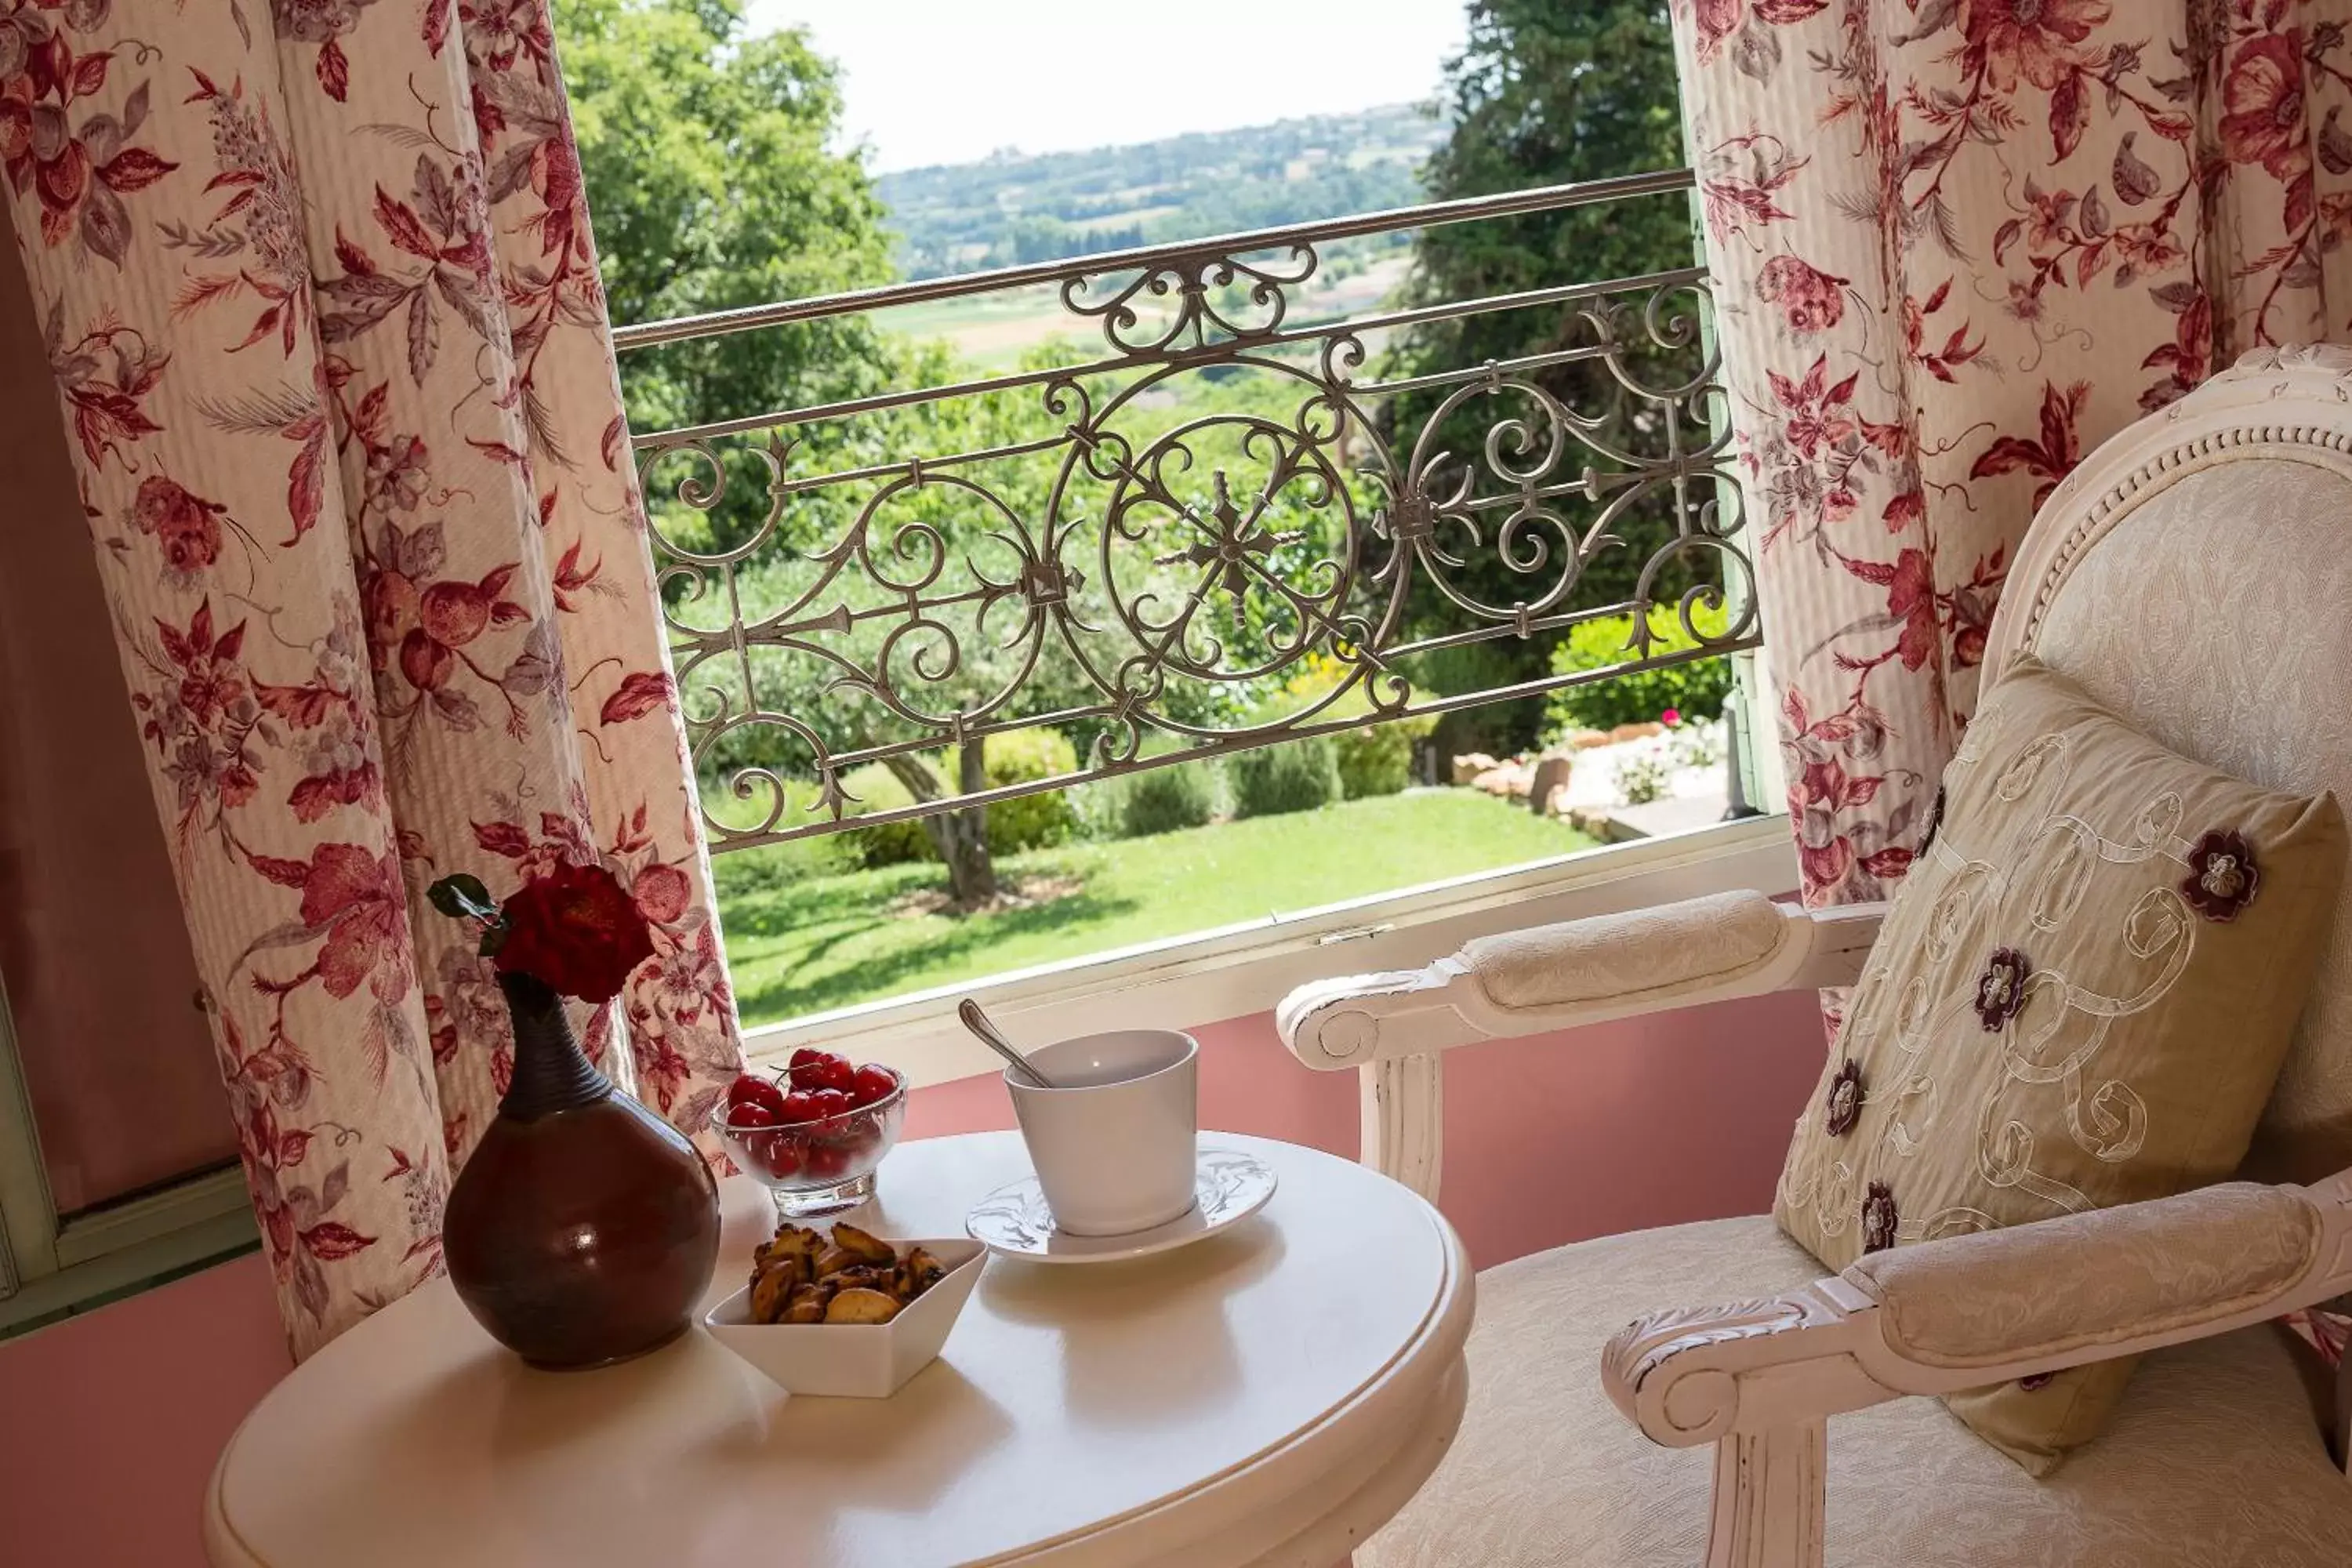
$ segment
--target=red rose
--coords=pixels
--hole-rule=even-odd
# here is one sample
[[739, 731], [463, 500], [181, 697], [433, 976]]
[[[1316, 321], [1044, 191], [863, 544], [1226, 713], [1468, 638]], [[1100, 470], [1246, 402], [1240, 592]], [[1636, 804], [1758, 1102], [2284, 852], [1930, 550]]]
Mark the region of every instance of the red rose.
[[498, 971], [529, 974], [564, 994], [596, 1004], [616, 996], [632, 972], [655, 952], [648, 926], [630, 896], [610, 871], [599, 865], [564, 865], [534, 879], [503, 902], [505, 934], [493, 957]]

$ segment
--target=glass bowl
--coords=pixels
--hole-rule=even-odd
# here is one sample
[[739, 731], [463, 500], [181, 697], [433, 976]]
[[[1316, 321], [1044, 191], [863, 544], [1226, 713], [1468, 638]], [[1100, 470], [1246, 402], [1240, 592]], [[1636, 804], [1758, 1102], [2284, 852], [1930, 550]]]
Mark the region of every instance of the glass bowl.
[[848, 1211], [870, 1199], [876, 1189], [876, 1169], [899, 1139], [908, 1089], [903, 1073], [889, 1068], [897, 1087], [884, 1098], [831, 1117], [768, 1126], [737, 1127], [730, 1121], [735, 1110], [723, 1100], [714, 1110], [710, 1124], [738, 1167], [769, 1189], [779, 1218], [796, 1221]]

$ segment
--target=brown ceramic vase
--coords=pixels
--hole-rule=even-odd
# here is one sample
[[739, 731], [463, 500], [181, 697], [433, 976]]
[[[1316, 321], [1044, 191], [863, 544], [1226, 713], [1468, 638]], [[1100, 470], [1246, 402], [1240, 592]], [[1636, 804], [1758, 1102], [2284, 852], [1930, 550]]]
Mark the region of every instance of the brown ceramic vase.
[[692, 1321], [714, 1270], [719, 1238], [718, 1192], [709, 1167], [686, 1137], [613, 1086], [580, 1051], [555, 992], [529, 975], [501, 974], [516, 1037], [513, 1077], [499, 1110], [453, 1185], [445, 1214], [444, 1244], [448, 1273], [461, 1301], [491, 1335], [533, 1366], [560, 1371], [604, 1365], [649, 1352], [681, 1334]]

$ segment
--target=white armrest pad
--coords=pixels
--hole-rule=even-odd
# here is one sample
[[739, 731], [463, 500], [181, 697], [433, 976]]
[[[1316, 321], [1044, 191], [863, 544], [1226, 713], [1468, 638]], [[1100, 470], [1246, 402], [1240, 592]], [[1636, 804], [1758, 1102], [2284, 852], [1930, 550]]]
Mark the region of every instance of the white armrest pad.
[[2296, 1190], [2231, 1182], [2158, 1200], [2145, 1201], [1874, 1253], [1849, 1267], [1842, 1277], [1883, 1306], [1886, 1344], [1908, 1360], [1937, 1367], [1994, 1365], [2116, 1342], [2232, 1316], [2286, 1289], [2307, 1275], [2318, 1258], [2323, 1217]]
[[1768, 963], [1790, 938], [1790, 920], [1761, 892], [1741, 889], [1658, 906], [1473, 939], [1459, 953], [1487, 1002], [1499, 1008], [1547, 1008], [1604, 1000], [1728, 977]]

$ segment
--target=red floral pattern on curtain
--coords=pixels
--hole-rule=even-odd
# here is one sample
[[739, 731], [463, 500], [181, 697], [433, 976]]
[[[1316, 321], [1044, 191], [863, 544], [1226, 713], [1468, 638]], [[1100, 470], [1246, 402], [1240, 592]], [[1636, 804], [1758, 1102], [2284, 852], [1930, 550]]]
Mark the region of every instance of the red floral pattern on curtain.
[[543, 0], [393, 6], [368, 0], [0, 0], [0, 164], [46, 336], [159, 806], [167, 829], [250, 1186], [298, 1354], [437, 1271], [441, 1199], [506, 1085], [511, 1047], [496, 984], [458, 928], [429, 913], [422, 889], [446, 870], [476, 869], [499, 892], [561, 860], [610, 865], [656, 926], [658, 952], [585, 1031], [610, 1074], [693, 1131], [740, 1058], [576, 159]]
[[1974, 704], [1986, 634], [2012, 553], [2037, 508], [2089, 447], [2253, 346], [2331, 339], [2352, 322], [2352, 130], [2351, 0], [1675, 0], [1673, 14], [1734, 407], [1761, 555], [1760, 586], [1806, 900], [1818, 905], [1885, 898], [1917, 852], [1939, 774]]

